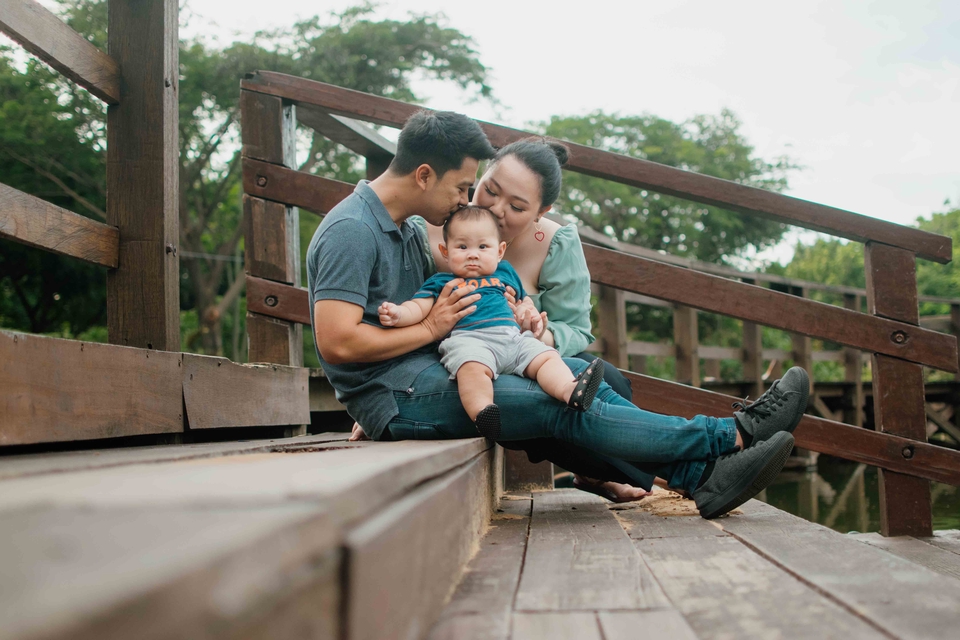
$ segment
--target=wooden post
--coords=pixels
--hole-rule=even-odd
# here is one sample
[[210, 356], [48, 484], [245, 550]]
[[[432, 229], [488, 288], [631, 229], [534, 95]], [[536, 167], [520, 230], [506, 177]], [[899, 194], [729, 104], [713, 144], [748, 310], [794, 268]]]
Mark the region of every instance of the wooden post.
[[[876, 430], [926, 442], [923, 371], [921, 365], [873, 353], [873, 393]], [[915, 255], [909, 251], [869, 241], [865, 247], [865, 265], [869, 313], [914, 325], [919, 324]], [[880, 493], [881, 533], [885, 536], [932, 536], [930, 481], [880, 469]], [[889, 338], [895, 343], [900, 344], [910, 340], [909, 332], [896, 331]], [[904, 458], [912, 458], [912, 450], [906, 446], [903, 451]]]
[[[297, 208], [246, 195], [243, 200], [245, 233], [245, 271], [250, 275], [296, 286], [300, 285], [299, 213]], [[295, 143], [296, 125], [295, 106], [283, 103], [280, 98], [243, 90], [241, 94], [241, 122], [244, 157], [296, 169]], [[295, 366], [303, 366], [303, 346], [302, 327], [298, 324], [247, 312], [248, 360], [252, 362], [267, 362]], [[267, 176], [258, 176], [256, 180], [267, 182]]]
[[[794, 365], [802, 368], [807, 371], [811, 385], [811, 392], [813, 387], [813, 375], [811, 338], [800, 334], [791, 334], [792, 344], [792, 358], [794, 361]], [[806, 291], [801, 287], [790, 287], [791, 293], [803, 298], [807, 297]]]
[[[951, 304], [950, 308], [951, 328], [951, 333], [960, 340], [960, 304]], [[954, 376], [956, 380], [960, 380], [960, 371]]]
[[621, 369], [629, 369], [624, 292], [621, 290], [601, 285], [599, 298], [598, 313], [599, 332], [603, 340], [604, 348], [602, 356], [605, 360]]
[[[864, 393], [862, 379], [863, 358], [860, 350], [844, 347], [845, 381], [852, 386], [845, 392], [844, 405], [844, 423], [862, 427], [864, 420]], [[860, 295], [850, 294], [844, 294], [844, 308], [860, 312], [862, 299]]]
[[[752, 322], [742, 321], [742, 337], [743, 353], [742, 357], [743, 371], [743, 377], [745, 381], [752, 383], [748, 396], [758, 399], [764, 390], [762, 375], [764, 371], [762, 351], [762, 327]], [[755, 284], [754, 280], [744, 279], [744, 284]]]
[[121, 76], [121, 103], [107, 107], [107, 223], [119, 229], [119, 267], [107, 272], [107, 308], [109, 341], [113, 344], [180, 352], [179, 309], [179, 208], [178, 87], [178, 0], [111, 0], [108, 4], [108, 53], [119, 65]]
[[699, 355], [698, 350], [699, 344], [698, 335], [697, 312], [694, 308], [676, 305], [673, 314], [674, 336], [676, 348], [676, 381], [696, 387], [700, 386]]

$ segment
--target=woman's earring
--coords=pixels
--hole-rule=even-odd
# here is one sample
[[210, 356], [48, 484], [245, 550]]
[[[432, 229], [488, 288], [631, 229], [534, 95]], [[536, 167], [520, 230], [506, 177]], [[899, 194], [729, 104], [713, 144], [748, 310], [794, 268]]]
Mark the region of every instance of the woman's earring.
[[545, 236], [538, 218], [535, 222], [534, 226], [535, 228], [535, 237], [538, 242], [542, 242], [544, 240]]

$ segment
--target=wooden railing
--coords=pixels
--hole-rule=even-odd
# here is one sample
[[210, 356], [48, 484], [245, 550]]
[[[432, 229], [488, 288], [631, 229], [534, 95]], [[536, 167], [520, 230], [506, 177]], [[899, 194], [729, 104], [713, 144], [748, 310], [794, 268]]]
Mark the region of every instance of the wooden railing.
[[179, 292], [178, 0], [109, 0], [108, 53], [99, 50], [34, 0], [3, 0], [0, 4], [0, 31], [107, 104], [107, 224], [92, 220], [0, 183], [0, 237], [106, 267], [108, 346], [0, 330], [0, 446], [164, 434], [178, 438], [187, 430], [242, 426], [293, 426], [291, 432], [310, 420], [306, 371], [271, 366], [249, 368], [219, 358], [180, 353]]
[[[678, 328], [689, 337], [674, 348], [697, 355], [695, 309], [740, 318], [748, 328], [744, 346], [758, 380], [763, 353], [759, 340], [759, 324], [830, 341], [872, 354], [877, 432], [809, 416], [802, 420], [795, 433], [799, 446], [880, 467], [882, 528], [885, 535], [929, 535], [931, 528], [929, 479], [960, 486], [960, 453], [926, 443], [922, 366], [958, 372], [957, 339], [919, 326], [915, 257], [947, 262], [952, 258], [951, 239], [767, 191], [571, 143], [569, 170], [796, 225], [865, 243], [868, 313], [861, 313], [854, 303], [842, 308], [642, 256], [595, 245], [583, 246], [594, 282], [603, 286], [601, 332], [608, 344], [629, 348], [625, 335], [608, 317], [618, 315], [624, 296], [635, 295], [664, 300], [690, 310]], [[301, 325], [309, 321], [306, 292], [299, 288], [299, 273], [288, 257], [296, 252], [297, 206], [323, 215], [353, 190], [354, 186], [297, 171], [291, 150], [297, 121], [366, 157], [369, 178], [383, 172], [392, 152], [387, 142], [355, 120], [399, 128], [418, 106], [277, 73], [259, 72], [242, 81], [243, 184], [245, 201], [250, 352], [269, 355], [281, 364], [300, 364]], [[653, 411], [690, 416], [700, 413], [729, 415], [732, 397], [628, 372], [637, 405]], [[489, 123], [480, 123], [494, 145], [501, 146], [529, 134]]]

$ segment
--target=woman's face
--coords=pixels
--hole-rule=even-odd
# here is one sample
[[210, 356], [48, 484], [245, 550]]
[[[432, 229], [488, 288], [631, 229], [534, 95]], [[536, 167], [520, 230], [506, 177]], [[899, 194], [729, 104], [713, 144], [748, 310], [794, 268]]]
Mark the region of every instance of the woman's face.
[[541, 208], [540, 182], [537, 175], [513, 155], [507, 155], [487, 170], [481, 179], [474, 194], [473, 203], [491, 210], [499, 220], [502, 241], [509, 243], [532, 226], [534, 221], [550, 207]]

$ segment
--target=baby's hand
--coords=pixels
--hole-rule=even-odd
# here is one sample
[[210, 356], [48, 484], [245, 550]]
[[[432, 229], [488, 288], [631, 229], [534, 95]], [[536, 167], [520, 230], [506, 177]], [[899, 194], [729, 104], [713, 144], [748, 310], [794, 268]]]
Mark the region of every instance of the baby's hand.
[[379, 306], [378, 311], [380, 323], [384, 326], [389, 327], [395, 326], [400, 321], [400, 307], [397, 305], [388, 301], [385, 301]]

